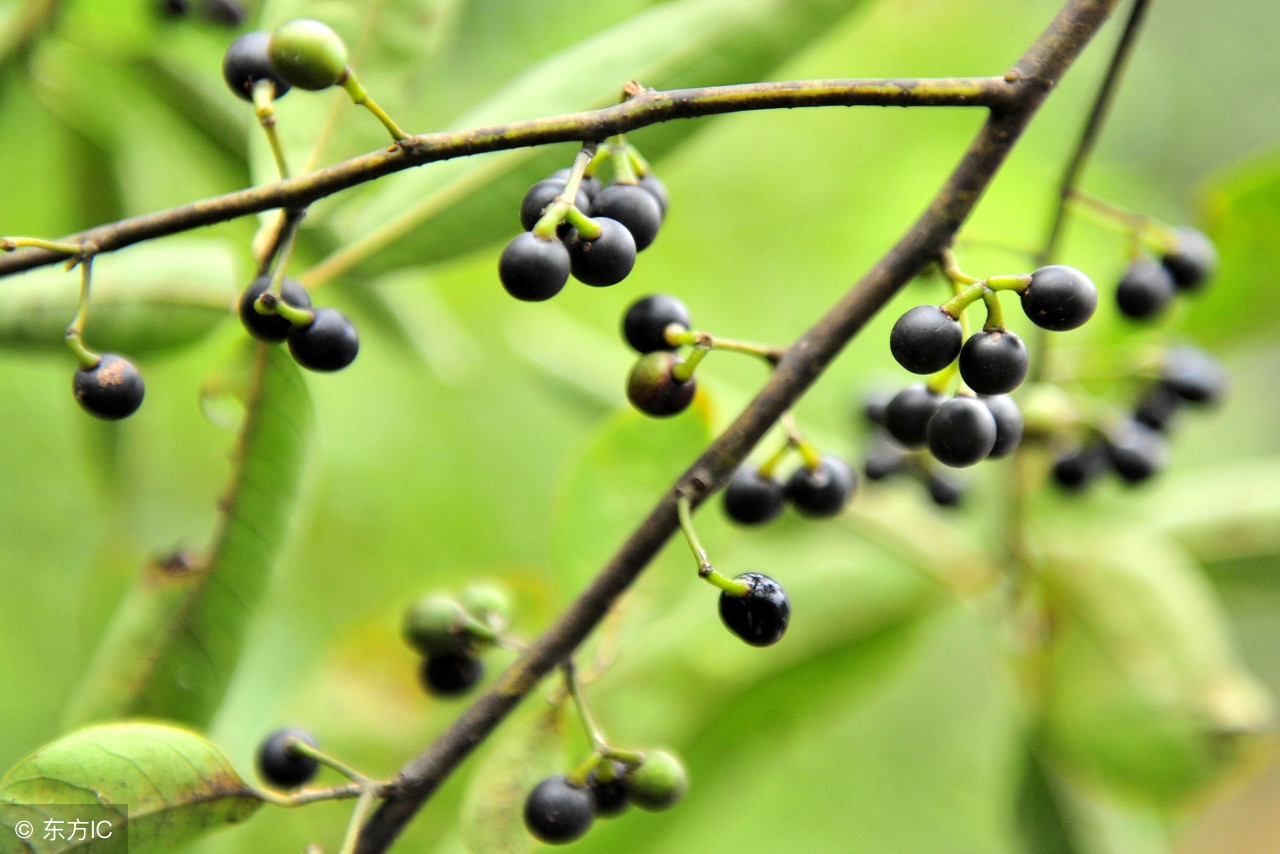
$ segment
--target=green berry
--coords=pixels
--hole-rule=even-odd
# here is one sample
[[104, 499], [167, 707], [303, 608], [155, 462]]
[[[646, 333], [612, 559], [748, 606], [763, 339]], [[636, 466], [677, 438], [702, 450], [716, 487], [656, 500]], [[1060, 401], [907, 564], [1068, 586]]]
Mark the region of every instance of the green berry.
[[682, 361], [669, 351], [656, 351], [642, 356], [635, 364], [627, 380], [627, 397], [636, 408], [647, 414], [660, 417], [676, 415], [688, 407], [696, 394], [696, 377], [681, 382], [673, 376], [672, 369]]
[[453, 599], [439, 594], [429, 594], [420, 598], [406, 611], [402, 625], [402, 635], [406, 643], [413, 649], [426, 657], [442, 653], [457, 651], [466, 645], [466, 639], [459, 629], [466, 616], [463, 606]]
[[689, 784], [687, 774], [681, 762], [670, 753], [663, 751], [647, 751], [641, 764], [630, 770], [623, 778], [624, 785], [629, 801], [639, 808], [650, 811], [660, 811], [670, 808], [683, 799], [687, 792]]
[[512, 611], [511, 593], [506, 586], [495, 582], [480, 581], [470, 584], [462, 590], [458, 597], [458, 603], [474, 618], [496, 630], [504, 629], [510, 622]]
[[313, 91], [322, 90], [341, 82], [346, 78], [348, 61], [346, 48], [341, 38], [325, 24], [311, 19], [297, 19], [281, 25], [271, 34], [268, 52], [271, 68], [278, 77], [290, 85]]

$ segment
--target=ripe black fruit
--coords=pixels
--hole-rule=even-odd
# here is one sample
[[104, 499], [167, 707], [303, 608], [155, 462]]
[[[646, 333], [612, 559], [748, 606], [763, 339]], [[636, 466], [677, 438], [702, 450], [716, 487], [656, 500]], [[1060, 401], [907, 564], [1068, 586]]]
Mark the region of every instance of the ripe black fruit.
[[421, 683], [428, 693], [437, 697], [453, 697], [465, 693], [478, 684], [483, 675], [484, 669], [482, 660], [469, 648], [456, 651], [433, 654], [423, 661], [419, 673]]
[[338, 371], [347, 366], [356, 358], [359, 348], [359, 339], [354, 323], [342, 313], [332, 308], [319, 308], [314, 311], [314, 320], [306, 326], [301, 327], [295, 326], [290, 329], [287, 338], [289, 352], [298, 364], [311, 370], [326, 372]]
[[856, 476], [848, 464], [841, 458], [833, 455], [824, 455], [815, 470], [802, 465], [793, 472], [787, 483], [786, 496], [803, 515], [820, 518], [834, 516], [842, 511], [851, 498], [856, 488]]
[[1031, 277], [1031, 283], [1021, 293], [1022, 306], [1027, 317], [1038, 326], [1053, 331], [1064, 331], [1078, 328], [1088, 321], [1096, 309], [1098, 298], [1097, 290], [1092, 281], [1082, 272], [1074, 268], [1061, 265], [1050, 265], [1036, 270]]
[[636, 408], [650, 415], [662, 417], [675, 415], [687, 408], [696, 394], [696, 376], [680, 382], [673, 376], [672, 369], [683, 361], [669, 351], [656, 351], [642, 356], [634, 365], [628, 377], [626, 391], [628, 399]]
[[1130, 483], [1140, 483], [1150, 478], [1164, 467], [1167, 455], [1167, 446], [1161, 434], [1137, 422], [1126, 422], [1106, 436], [1105, 443], [1106, 454], [1112, 466], [1122, 479]]
[[994, 446], [988, 455], [989, 458], [1001, 458], [1015, 450], [1021, 442], [1024, 427], [1024, 423], [1021, 410], [1015, 401], [1007, 395], [996, 395], [980, 398], [993, 415], [996, 425], [996, 438]]
[[297, 753], [290, 745], [291, 740], [296, 739], [317, 748], [317, 741], [303, 729], [285, 728], [272, 733], [261, 745], [257, 754], [257, 769], [261, 778], [272, 785], [287, 789], [297, 788], [304, 785], [314, 778], [319, 768], [317, 759]]
[[953, 478], [940, 473], [931, 473], [926, 476], [926, 487], [933, 502], [939, 507], [953, 507], [959, 505], [963, 499], [965, 490], [964, 484]]
[[1182, 227], [1174, 230], [1176, 241], [1174, 247], [1162, 257], [1161, 263], [1172, 277], [1175, 284], [1180, 290], [1196, 290], [1215, 271], [1218, 261], [1217, 252], [1211, 240], [1202, 232], [1192, 227]]
[[611, 286], [625, 279], [634, 267], [636, 255], [636, 245], [630, 231], [620, 223], [608, 217], [594, 217], [590, 220], [602, 228], [601, 235], [591, 241], [583, 241], [575, 235], [569, 243], [570, 269], [575, 278], [587, 285], [597, 287]]
[[882, 439], [872, 447], [864, 461], [863, 470], [867, 478], [872, 481], [881, 481], [902, 471], [907, 467], [908, 457], [904, 451]]
[[669, 205], [669, 193], [664, 183], [651, 173], [646, 175], [639, 180], [639, 186], [654, 196], [659, 204], [662, 215], [664, 219]]
[[622, 779], [628, 769], [619, 762], [612, 763], [613, 777], [607, 782], [601, 781], [594, 769], [587, 778], [587, 786], [595, 803], [595, 812], [598, 817], [613, 817], [626, 811], [630, 802]]
[[[238, 313], [243, 325], [252, 336], [261, 340], [276, 343], [286, 340], [293, 324], [278, 314], [260, 314], [254, 307], [255, 300], [269, 289], [271, 282], [271, 276], [262, 276], [253, 280], [241, 295], [238, 305]], [[294, 308], [307, 309], [312, 305], [308, 291], [293, 278], [284, 277], [281, 287], [281, 296], [286, 304]]]
[[[521, 223], [525, 231], [531, 230], [551, 203], [563, 193], [566, 185], [565, 181], [549, 178], [535, 183], [527, 192], [522, 201], [519, 214]], [[585, 214], [589, 210], [590, 200], [584, 191], [580, 188], [575, 198], [575, 206]]]
[[1181, 399], [1194, 404], [1214, 404], [1222, 397], [1227, 385], [1227, 374], [1221, 364], [1211, 355], [1194, 347], [1184, 346], [1171, 349], [1162, 360], [1160, 371], [1161, 382], [1175, 392]]
[[570, 270], [569, 252], [559, 240], [541, 240], [529, 231], [514, 238], [504, 249], [499, 261], [499, 277], [503, 286], [510, 295], [520, 300], [533, 302], [547, 300], [559, 293], [567, 282]]
[[244, 34], [233, 41], [224, 54], [222, 65], [223, 79], [234, 94], [246, 101], [252, 101], [252, 92], [256, 83], [265, 80], [274, 83], [274, 98], [284, 97], [291, 87], [279, 77], [270, 65], [268, 49], [270, 36], [267, 32], [256, 31]]
[[78, 404], [88, 413], [104, 420], [120, 420], [134, 413], [141, 405], [145, 392], [144, 382], [139, 371], [130, 361], [114, 354], [103, 354], [94, 368], [76, 370], [73, 380], [73, 394]]
[[724, 490], [723, 501], [725, 511], [731, 520], [743, 525], [755, 525], [764, 523], [776, 517], [781, 513], [784, 503], [784, 489], [782, 484], [771, 477], [762, 477], [757, 467], [748, 463], [740, 467], [735, 473]]
[[1154, 430], [1163, 432], [1169, 427], [1182, 407], [1183, 400], [1171, 387], [1161, 382], [1147, 384], [1143, 390], [1134, 409], [1134, 420]]
[[989, 395], [1005, 394], [1016, 389], [1027, 375], [1029, 364], [1028, 352], [1021, 338], [1011, 331], [1006, 329], [989, 331], [983, 330], [972, 335], [962, 348], [959, 359], [960, 374], [966, 383], [975, 393]]
[[668, 342], [665, 336], [666, 327], [676, 324], [687, 330], [692, 327], [690, 312], [683, 302], [673, 296], [662, 294], [654, 294], [642, 298], [631, 305], [624, 315], [622, 329], [624, 337], [631, 347], [641, 354], [662, 350], [675, 350], [676, 346]]
[[861, 413], [863, 418], [872, 425], [883, 426], [887, 406], [892, 396], [886, 393], [876, 392], [867, 395], [861, 403]]
[[1056, 483], [1065, 490], [1073, 492], [1081, 490], [1106, 472], [1110, 466], [1106, 450], [1102, 443], [1097, 441], [1090, 441], [1076, 449], [1062, 455], [1055, 460], [1051, 473]]
[[622, 184], [612, 184], [603, 188], [591, 202], [590, 212], [593, 217], [606, 217], [618, 221], [631, 232], [637, 252], [642, 251], [652, 244], [658, 233], [663, 217], [661, 205], [653, 194], [636, 185]]
[[958, 396], [944, 402], [935, 413], [927, 425], [927, 438], [930, 451], [940, 462], [953, 467], [963, 467], [975, 464], [988, 456], [995, 444], [997, 432], [995, 417], [984, 403], [971, 396]]
[[572, 786], [564, 775], [544, 779], [527, 796], [524, 808], [524, 823], [531, 834], [540, 841], [549, 844], [565, 844], [581, 837], [588, 831], [593, 822], [595, 814], [594, 801], [586, 787]]
[[1164, 266], [1149, 258], [1140, 257], [1130, 265], [1117, 286], [1116, 297], [1118, 308], [1127, 317], [1140, 320], [1153, 317], [1164, 311], [1175, 295], [1176, 287], [1172, 277]]
[[907, 448], [915, 448], [923, 446], [927, 439], [927, 424], [943, 401], [942, 397], [932, 391], [924, 384], [918, 383], [906, 387], [896, 394], [886, 406], [884, 414], [884, 427], [894, 439]]
[[946, 368], [958, 355], [964, 342], [961, 325], [957, 319], [933, 305], [922, 305], [909, 310], [898, 319], [890, 333], [890, 346], [892, 354], [901, 366], [916, 374], [930, 374]]
[[722, 621], [728, 629], [752, 646], [763, 647], [772, 645], [782, 638], [788, 625], [790, 614], [789, 598], [781, 586], [773, 579], [763, 574], [751, 572], [738, 576], [736, 580], [748, 584], [748, 591], [742, 595], [735, 595], [726, 590], [722, 592], [719, 601], [719, 610]]

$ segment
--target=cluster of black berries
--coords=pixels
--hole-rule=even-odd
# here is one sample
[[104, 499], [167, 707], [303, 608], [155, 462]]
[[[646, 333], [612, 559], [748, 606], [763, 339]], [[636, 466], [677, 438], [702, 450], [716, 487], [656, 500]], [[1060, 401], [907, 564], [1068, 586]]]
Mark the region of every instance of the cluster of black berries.
[[800, 514], [814, 518], [824, 518], [838, 515], [852, 499], [857, 487], [857, 477], [851, 467], [839, 456], [828, 454], [822, 456], [813, 467], [804, 463], [794, 470], [785, 482], [749, 463], [743, 464], [733, 475], [723, 492], [723, 505], [726, 515], [740, 525], [759, 525], [774, 519], [782, 512], [785, 503], [790, 502]]
[[1144, 384], [1131, 416], [1105, 429], [1091, 428], [1085, 438], [1054, 460], [1052, 478], [1063, 490], [1080, 491], [1111, 470], [1127, 483], [1142, 483], [1163, 470], [1167, 457], [1167, 436], [1179, 411], [1186, 406], [1200, 407], [1211, 406], [1220, 400], [1227, 386], [1227, 375], [1220, 363], [1208, 353], [1190, 346], [1172, 348], [1164, 356], [1154, 377]]
[[511, 611], [509, 594], [499, 586], [487, 583], [468, 585], [456, 598], [440, 594], [425, 595], [412, 604], [405, 614], [401, 632], [405, 642], [423, 658], [419, 673], [422, 686], [433, 696], [444, 698], [459, 696], [474, 687], [483, 676], [484, 666], [478, 654], [485, 648], [498, 643], [501, 632], [508, 626]]
[[274, 732], [263, 741], [257, 753], [256, 762], [259, 775], [265, 782], [283, 789], [295, 789], [307, 784], [314, 778], [319, 768], [319, 763], [314, 757], [305, 755], [297, 751], [294, 745], [296, 739], [314, 748], [318, 746], [314, 737], [304, 730], [293, 728], [284, 728]]
[[[564, 169], [530, 187], [520, 206], [520, 220], [525, 231], [507, 244], [499, 259], [499, 277], [507, 292], [521, 301], [549, 300], [563, 289], [570, 275], [592, 287], [607, 287], [621, 282], [633, 269], [637, 255], [654, 241], [665, 216], [668, 200], [667, 188], [652, 174], [643, 175], [637, 183], [616, 182], [602, 187], [597, 177], [583, 177], [570, 208], [582, 217], [577, 228], [563, 218], [570, 215], [568, 208], [563, 211], [554, 234], [543, 234], [534, 228], [546, 212], [565, 192], [570, 170]], [[578, 229], [598, 232], [586, 240]]]
[[654, 294], [639, 299], [626, 310], [622, 322], [622, 334], [627, 343], [641, 355], [629, 373], [626, 386], [627, 399], [640, 411], [656, 417], [672, 416], [686, 410], [696, 394], [697, 382], [694, 376], [683, 377], [678, 370], [684, 361], [674, 352], [681, 346], [668, 338], [668, 331], [674, 334], [687, 333], [692, 327], [690, 312], [682, 301], [672, 295]]
[[583, 836], [590, 828], [596, 817], [613, 817], [625, 811], [630, 803], [643, 810], [658, 811], [668, 809], [683, 799], [688, 789], [688, 778], [682, 763], [670, 753], [658, 750], [645, 752], [641, 761], [633, 765], [603, 757], [582, 783], [575, 782], [563, 774], [542, 780], [528, 795], [524, 807], [524, 822], [530, 833], [541, 842], [549, 844], [566, 844]]
[[[906, 449], [927, 446], [937, 460], [951, 467], [962, 467], [1011, 452], [1021, 438], [1022, 418], [1015, 403], [1006, 396], [1022, 383], [1029, 369], [1029, 355], [1021, 338], [1001, 325], [992, 323], [989, 308], [988, 325], [965, 340], [959, 318], [938, 306], [926, 305], [910, 309], [895, 323], [890, 338], [890, 348], [898, 363], [914, 373], [925, 374], [946, 370], [958, 357], [959, 373], [967, 388], [976, 394], [961, 393], [949, 398], [924, 383], [907, 386], [885, 405], [882, 424], [889, 435]], [[1072, 267], [1053, 265], [1037, 269], [1020, 288], [1021, 303], [1027, 317], [1038, 326], [1055, 332], [1078, 328], [1092, 316], [1097, 304], [1097, 290], [1087, 276]]]
[[[359, 348], [358, 334], [354, 324], [346, 315], [332, 308], [312, 308], [309, 294], [301, 284], [289, 277], [283, 278], [279, 296], [270, 292], [271, 277], [263, 276], [253, 280], [241, 295], [238, 305], [239, 316], [246, 330], [255, 338], [272, 343], [286, 341], [290, 353], [299, 365], [314, 371], [333, 372], [346, 367], [356, 358]], [[292, 318], [283, 316], [286, 311]], [[283, 311], [279, 303], [285, 303]]]
[[1116, 289], [1116, 301], [1121, 312], [1127, 317], [1137, 320], [1151, 319], [1162, 314], [1177, 294], [1197, 291], [1213, 273], [1217, 265], [1217, 252], [1210, 239], [1196, 228], [1180, 227], [1172, 231], [1173, 245], [1157, 260], [1143, 255], [1134, 260], [1126, 270]]

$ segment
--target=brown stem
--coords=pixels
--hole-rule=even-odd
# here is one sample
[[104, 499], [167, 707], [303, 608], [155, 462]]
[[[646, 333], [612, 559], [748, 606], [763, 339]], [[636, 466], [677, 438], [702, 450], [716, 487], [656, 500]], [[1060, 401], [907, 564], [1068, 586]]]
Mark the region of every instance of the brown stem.
[[821, 320], [789, 348], [756, 398], [674, 484], [586, 589], [486, 694], [477, 699], [432, 745], [405, 766], [387, 794], [387, 799], [361, 831], [356, 854], [378, 854], [387, 850], [408, 821], [457, 766], [546, 674], [566, 659], [600, 621], [678, 528], [677, 494], [685, 494], [699, 502], [723, 485], [755, 444], [806, 390], [852, 337], [894, 293], [947, 247], [1046, 96], [1110, 13], [1117, 0], [1071, 0], [1006, 77], [1008, 90], [939, 194], [908, 232]]

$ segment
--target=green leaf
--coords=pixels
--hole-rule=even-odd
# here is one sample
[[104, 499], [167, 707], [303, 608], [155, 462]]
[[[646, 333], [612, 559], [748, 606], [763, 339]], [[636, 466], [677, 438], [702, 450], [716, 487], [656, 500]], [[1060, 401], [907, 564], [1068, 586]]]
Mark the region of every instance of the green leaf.
[[[133, 854], [168, 853], [221, 827], [247, 820], [262, 804], [260, 797], [242, 781], [218, 748], [195, 732], [153, 723], [123, 723], [95, 726], [77, 731], [41, 748], [13, 767], [0, 782], [0, 825], [6, 846], [14, 837], [13, 825], [24, 818], [39, 829], [52, 813], [41, 807], [50, 804], [113, 805], [127, 807], [129, 850]], [[91, 844], [42, 839], [38, 830], [27, 849], [42, 854], [91, 851]]]
[[311, 421], [311, 403], [299, 369], [280, 347], [257, 345], [232, 484], [223, 501], [220, 528], [207, 555], [201, 557], [179, 556], [151, 564], [124, 598], [66, 715], [70, 725], [98, 719], [138, 715], [170, 718], [203, 727], [211, 719], [231, 681], [250, 620], [266, 588], [298, 500], [302, 464]]
[[[100, 257], [94, 263], [89, 316], [85, 331], [86, 343], [98, 350], [136, 354], [196, 344], [228, 317], [236, 291], [236, 267], [232, 249], [225, 242], [189, 238], [163, 241]], [[7, 281], [0, 291], [0, 347], [65, 351], [64, 332], [77, 310], [81, 273], [50, 266]]]

